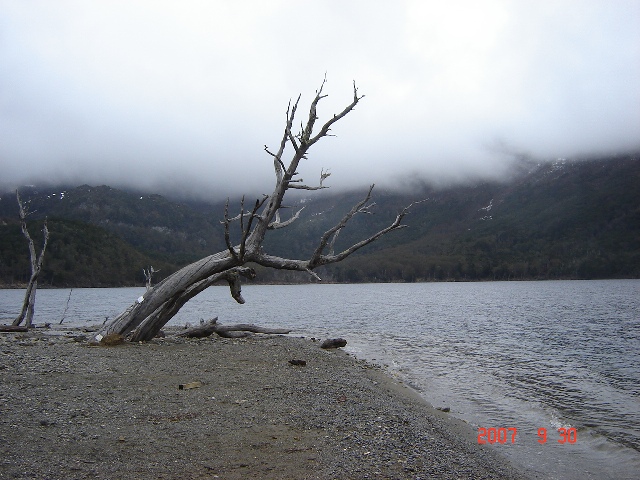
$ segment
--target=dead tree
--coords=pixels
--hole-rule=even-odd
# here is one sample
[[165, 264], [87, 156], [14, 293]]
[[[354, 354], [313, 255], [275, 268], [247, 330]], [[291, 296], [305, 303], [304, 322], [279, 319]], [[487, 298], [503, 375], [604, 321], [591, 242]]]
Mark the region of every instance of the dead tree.
[[161, 270], [155, 270], [151, 265], [148, 270], [143, 268], [143, 274], [146, 280], [146, 290], [148, 291], [151, 289], [152, 285], [152, 277], [154, 273], [157, 273]]
[[40, 273], [45, 253], [49, 238], [49, 231], [47, 225], [47, 220], [44, 221], [43, 232], [44, 239], [42, 248], [40, 253], [37, 257], [34, 242], [27, 229], [26, 217], [29, 213], [22, 202], [20, 198], [18, 190], [16, 190], [16, 196], [19, 208], [19, 213], [21, 224], [21, 229], [29, 245], [31, 273], [25, 294], [22, 310], [13, 323], [14, 326], [18, 326], [24, 321], [27, 328], [31, 328], [34, 314], [38, 277]]
[[[307, 120], [295, 134], [293, 128], [300, 97], [287, 107], [285, 127], [277, 150], [273, 152], [265, 145], [264, 150], [272, 157], [275, 174], [275, 186], [271, 195], [265, 195], [248, 208], [241, 202], [239, 215], [230, 217], [228, 201], [224, 214], [224, 236], [227, 248], [186, 266], [163, 280], [96, 334], [97, 342], [105, 335], [115, 333], [127, 336], [132, 341], [148, 340], [154, 337], [187, 301], [217, 281], [226, 280], [229, 284], [233, 298], [240, 303], [244, 303], [241, 293], [241, 277], [254, 278], [255, 272], [244, 265], [251, 263], [278, 269], [305, 271], [319, 280], [318, 276], [314, 271], [317, 267], [341, 261], [359, 249], [390, 232], [405, 227], [401, 223], [410, 206], [403, 209], [387, 227], [338, 253], [334, 252], [335, 241], [339, 233], [356, 214], [369, 213], [374, 204], [371, 200], [373, 184], [364, 198], [358, 203], [335, 225], [323, 234], [315, 250], [308, 259], [289, 259], [271, 255], [263, 249], [263, 241], [268, 231], [287, 227], [299, 218], [301, 209], [294, 213], [286, 220], [281, 219], [280, 211], [285, 193], [291, 189], [317, 190], [324, 188], [323, 182], [330, 174], [322, 170], [319, 185], [307, 185], [298, 176], [298, 168], [300, 161], [306, 158], [311, 147], [328, 135], [333, 125], [352, 111], [364, 96], [359, 96], [354, 82], [352, 101], [339, 113], [334, 115], [316, 130], [318, 103], [326, 97], [323, 93], [326, 78], [311, 103]], [[232, 225], [238, 225], [239, 243], [232, 242]], [[289, 152], [288, 164], [284, 162], [285, 149]]]

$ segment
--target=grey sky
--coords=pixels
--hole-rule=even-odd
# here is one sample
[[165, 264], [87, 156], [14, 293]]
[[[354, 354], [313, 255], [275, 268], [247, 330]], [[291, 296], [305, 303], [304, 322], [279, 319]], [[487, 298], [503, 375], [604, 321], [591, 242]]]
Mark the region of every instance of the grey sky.
[[302, 94], [301, 121], [309, 101], [327, 72], [326, 94], [319, 111], [322, 120], [350, 102], [353, 79], [366, 97], [353, 113], [336, 125], [332, 136], [313, 149], [301, 172], [310, 181], [318, 176], [322, 167], [332, 170], [331, 185], [393, 184], [399, 177], [420, 176], [438, 181], [499, 173], [512, 155], [526, 154], [541, 159], [640, 149], [640, 0], [329, 1], [279, 0], [236, 1], [66, 1], [0, 0], [0, 184], [7, 185], [52, 180], [149, 187], [188, 185], [207, 196], [267, 189], [272, 180], [272, 165], [262, 145], [278, 146], [289, 98]]

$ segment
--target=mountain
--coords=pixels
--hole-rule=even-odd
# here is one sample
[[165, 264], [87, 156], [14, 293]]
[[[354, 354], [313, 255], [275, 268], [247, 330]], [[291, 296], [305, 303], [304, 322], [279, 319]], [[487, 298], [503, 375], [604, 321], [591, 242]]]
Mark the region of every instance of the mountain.
[[[577, 278], [640, 278], [640, 162], [638, 154], [609, 158], [520, 165], [520, 173], [509, 180], [439, 188], [424, 185], [409, 192], [374, 191], [375, 215], [357, 214], [337, 238], [337, 251], [388, 225], [403, 207], [417, 200], [404, 222], [408, 225], [371, 244], [343, 262], [318, 271], [325, 281], [351, 282], [378, 281], [489, 280]], [[72, 188], [21, 188], [21, 196], [29, 202], [30, 226], [34, 239], [44, 217], [48, 217], [52, 240], [45, 259], [42, 283], [54, 286], [103, 286], [143, 284], [142, 268], [151, 264], [165, 276], [184, 264], [225, 248], [222, 225], [224, 204], [178, 202], [165, 197], [120, 190], [106, 186], [93, 187], [85, 185]], [[335, 223], [367, 193], [324, 190], [291, 200], [291, 213], [304, 206], [300, 219], [287, 228], [269, 232], [264, 249], [276, 255], [301, 258], [309, 257], [323, 232]], [[27, 245], [19, 230], [15, 193], [10, 192], [0, 197], [0, 283], [7, 285], [21, 283], [28, 275]], [[259, 280], [273, 282], [308, 281], [308, 274], [259, 270]], [[230, 202], [229, 211], [232, 216], [239, 212], [239, 201]]]
[[[92, 187], [84, 185], [76, 188], [45, 188], [27, 187], [21, 189], [21, 196], [31, 214], [29, 218], [29, 229], [37, 247], [42, 241], [36, 232], [42, 229], [42, 221], [46, 216], [51, 235], [40, 280], [41, 284], [55, 286], [112, 286], [144, 284], [142, 269], [151, 265], [166, 275], [181, 266], [224, 247], [221, 228], [218, 223], [182, 204], [171, 201], [159, 195], [146, 195], [114, 189], [107, 186]], [[13, 191], [0, 196], [0, 284], [8, 285], [25, 283], [29, 277], [28, 246], [19, 229], [17, 202]]]
[[524, 176], [505, 184], [484, 184], [435, 192], [423, 206], [424, 210], [408, 220], [415, 232], [402, 238], [393, 246], [372, 252], [366, 257], [351, 259], [338, 267], [349, 280], [367, 279], [386, 280], [486, 280], [580, 278], [638, 278], [640, 273], [640, 162], [637, 156], [618, 159], [584, 162], [561, 161], [537, 166]]
[[[186, 204], [172, 201], [160, 195], [152, 195], [120, 190], [106, 186], [93, 187], [86, 185], [73, 188], [60, 187], [41, 189], [33, 187], [21, 190], [21, 197], [27, 201], [32, 218], [51, 218], [70, 219], [96, 226], [112, 232], [135, 248], [156, 258], [169, 259], [178, 263], [192, 261], [206, 254], [212, 250], [218, 250], [224, 247], [224, 241], [221, 235], [222, 230], [215, 215], [208, 216], [198, 212]], [[17, 218], [17, 204], [14, 193], [2, 195], [0, 202], [0, 218]]]

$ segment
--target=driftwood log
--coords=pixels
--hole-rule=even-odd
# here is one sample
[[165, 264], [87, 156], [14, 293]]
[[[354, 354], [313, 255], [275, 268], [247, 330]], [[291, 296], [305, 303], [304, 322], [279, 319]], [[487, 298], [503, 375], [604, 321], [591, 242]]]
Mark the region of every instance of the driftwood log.
[[202, 338], [207, 337], [215, 333], [221, 337], [230, 338], [240, 338], [248, 336], [252, 333], [273, 334], [286, 334], [290, 333], [291, 329], [281, 329], [261, 327], [250, 324], [222, 325], [217, 323], [218, 318], [216, 317], [203, 324], [189, 329], [176, 335], [180, 337], [195, 338]]
[[28, 327], [24, 326], [4, 325], [0, 325], [0, 332], [6, 332], [8, 333], [13, 332], [28, 332]]

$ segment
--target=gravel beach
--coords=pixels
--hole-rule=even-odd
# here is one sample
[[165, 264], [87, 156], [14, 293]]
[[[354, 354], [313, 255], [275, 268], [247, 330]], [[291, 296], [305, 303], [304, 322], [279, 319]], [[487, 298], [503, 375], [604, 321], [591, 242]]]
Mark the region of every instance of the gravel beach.
[[[338, 350], [323, 350], [312, 339], [259, 335], [243, 339], [210, 338], [194, 340], [170, 337], [146, 343], [111, 346], [90, 346], [79, 331], [0, 334], [0, 478], [23, 479], [362, 479], [527, 479], [494, 451], [477, 444], [475, 432], [467, 425], [431, 408], [415, 391], [379, 369]], [[306, 365], [293, 365], [289, 360], [303, 360]]]

